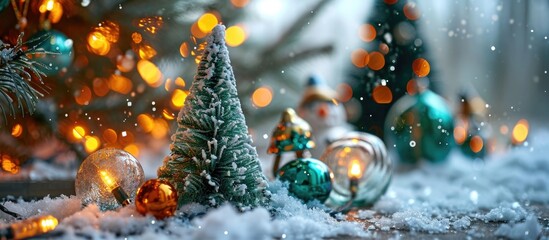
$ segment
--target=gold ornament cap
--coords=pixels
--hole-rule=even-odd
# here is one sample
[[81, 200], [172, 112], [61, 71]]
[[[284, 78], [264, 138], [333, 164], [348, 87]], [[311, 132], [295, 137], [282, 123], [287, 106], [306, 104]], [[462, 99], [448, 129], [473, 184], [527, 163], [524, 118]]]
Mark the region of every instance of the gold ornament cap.
[[267, 153], [276, 154], [281, 152], [296, 151], [301, 151], [307, 149], [314, 148], [315, 144], [312, 139], [311, 126], [304, 120], [297, 115], [294, 109], [288, 107], [282, 114], [281, 120], [273, 132], [270, 146]]

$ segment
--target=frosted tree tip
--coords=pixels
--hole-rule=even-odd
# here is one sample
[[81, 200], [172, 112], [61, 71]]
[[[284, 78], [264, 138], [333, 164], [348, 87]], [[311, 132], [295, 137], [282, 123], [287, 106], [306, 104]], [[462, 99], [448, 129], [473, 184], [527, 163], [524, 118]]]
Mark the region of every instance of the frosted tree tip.
[[210, 36], [210, 41], [218, 43], [219, 42], [224, 42], [225, 34], [225, 26], [221, 24], [217, 24], [213, 29]]

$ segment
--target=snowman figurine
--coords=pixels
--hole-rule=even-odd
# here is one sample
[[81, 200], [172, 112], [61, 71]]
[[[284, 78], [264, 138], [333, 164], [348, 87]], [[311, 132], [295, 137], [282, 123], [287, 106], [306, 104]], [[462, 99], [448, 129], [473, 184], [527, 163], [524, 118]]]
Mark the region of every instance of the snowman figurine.
[[322, 82], [320, 78], [316, 76], [311, 76], [309, 79], [301, 101], [298, 107], [298, 115], [310, 124], [317, 146], [310, 150], [313, 158], [318, 158], [322, 155], [328, 144], [344, 136], [344, 135], [352, 130], [351, 125], [347, 123], [346, 112], [343, 104], [339, 103], [337, 93]]

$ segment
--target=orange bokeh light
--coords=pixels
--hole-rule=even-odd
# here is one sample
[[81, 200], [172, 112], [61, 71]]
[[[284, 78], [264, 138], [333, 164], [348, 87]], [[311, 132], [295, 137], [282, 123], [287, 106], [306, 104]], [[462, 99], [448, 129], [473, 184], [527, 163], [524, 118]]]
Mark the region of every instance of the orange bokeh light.
[[398, 0], [384, 0], [385, 3], [391, 5], [392, 5], [398, 2]]
[[167, 135], [169, 131], [169, 126], [165, 119], [159, 118], [158, 118], [154, 120], [154, 126], [152, 131], [151, 132], [151, 136], [152, 134], [153, 138], [159, 139], [163, 138]]
[[140, 34], [141, 33], [136, 32], [132, 33], [131, 37], [133, 42], [137, 44], [141, 43], [142, 41], [142, 35]]
[[13, 126], [11, 134], [12, 136], [17, 138], [17, 137], [21, 136], [23, 132], [23, 128], [21, 124], [17, 124]]
[[460, 145], [464, 143], [467, 137], [467, 130], [462, 126], [456, 126], [454, 129], [454, 138], [456, 143]]
[[94, 31], [89, 34], [87, 39], [88, 41], [88, 50], [93, 53], [99, 55], [103, 56], [108, 54], [111, 48], [111, 43], [109, 42], [104, 34], [98, 31]]
[[337, 86], [338, 100], [344, 103], [349, 101], [352, 99], [353, 95], [353, 90], [349, 84], [345, 83], [342, 83]]
[[186, 85], [186, 84], [183, 78], [179, 77], [177, 78], [176, 78], [175, 82], [176, 86], [183, 87], [187, 86]]
[[99, 138], [95, 136], [86, 136], [85, 139], [86, 139], [84, 144], [85, 150], [89, 153], [93, 152], [99, 148], [101, 143]]
[[414, 95], [418, 92], [418, 88], [417, 83], [415, 79], [410, 79], [407, 84], [406, 87], [407, 93], [410, 95]]
[[194, 37], [199, 38], [203, 38], [208, 35], [207, 34], [207, 33], [200, 30], [200, 28], [199, 28], [197, 23], [195, 22], [191, 27], [191, 33]]
[[166, 109], [165, 109], [163, 110], [162, 111], [162, 116], [167, 120], [174, 120], [175, 118], [175, 114], [172, 113]]
[[430, 71], [430, 65], [428, 61], [426, 59], [422, 58], [418, 58], [413, 61], [412, 66], [413, 72], [419, 77], [424, 77], [428, 75]]
[[187, 98], [188, 94], [189, 93], [183, 90], [177, 89], [175, 90], [174, 91], [172, 95], [171, 102], [171, 103], [174, 108], [179, 109], [184, 106], [185, 99]]
[[51, 11], [54, 7], [55, 1], [53, 0], [46, 0], [42, 1], [40, 6], [39, 7], [39, 12], [42, 13], [46, 13], [47, 11]]
[[139, 158], [139, 154], [140, 152], [139, 147], [135, 144], [131, 143], [133, 144], [130, 144], [125, 147], [124, 148], [125, 151], [129, 153], [133, 156], [137, 158], [138, 156]]
[[133, 86], [131, 80], [123, 76], [114, 74], [109, 78], [108, 82], [110, 89], [116, 92], [123, 94], [127, 94], [132, 90]]
[[154, 16], [150, 17], [145, 17], [138, 20], [138, 26], [147, 32], [148, 32], [154, 35], [155, 34], [161, 29], [164, 23], [164, 20], [162, 16]]
[[185, 58], [189, 56], [189, 51], [187, 42], [183, 42], [180, 46], [180, 52], [181, 56]]
[[376, 30], [373, 25], [369, 24], [363, 24], [359, 29], [359, 35], [361, 40], [365, 42], [370, 42], [374, 40], [377, 34]]
[[83, 86], [79, 91], [75, 93], [75, 101], [80, 105], [88, 105], [91, 100], [92, 96], [92, 93], [89, 87], [85, 86]]
[[142, 78], [149, 86], [153, 87], [157, 87], [161, 86], [163, 82], [162, 79], [162, 74], [158, 68], [155, 64], [149, 61], [145, 60], [140, 60], [137, 64], [137, 69]]
[[384, 55], [379, 52], [376, 51], [369, 54], [369, 60], [368, 67], [373, 70], [377, 70], [376, 71], [381, 69], [385, 66], [385, 62]]
[[55, 23], [59, 22], [63, 14], [63, 9], [62, 5], [58, 2], [57, 1], [53, 4], [53, 8], [50, 10], [50, 14], [48, 17], [51, 23]]
[[148, 60], [156, 56], [157, 52], [153, 47], [147, 44], [141, 44], [138, 49], [138, 54], [141, 59]]
[[63, 9], [62, 5], [58, 1], [52, 0], [43, 0], [41, 4], [38, 9], [40, 13], [44, 13], [49, 12], [49, 14], [47, 17], [51, 24], [52, 23], [58, 23], [61, 18], [63, 13]]
[[100, 23], [99, 26], [94, 28], [96, 32], [97, 31], [100, 32], [110, 43], [114, 43], [118, 42], [120, 34], [120, 28], [118, 24], [108, 20]]
[[473, 136], [469, 144], [471, 150], [475, 153], [476, 153], [480, 152], [483, 148], [484, 144], [483, 139], [479, 136]]
[[75, 126], [72, 131], [72, 134], [74, 138], [78, 140], [83, 139], [86, 135], [86, 130], [81, 126]]
[[525, 141], [526, 141], [528, 135], [529, 129], [529, 124], [527, 120], [525, 119], [520, 119], [514, 127], [512, 133], [512, 140], [513, 144], [520, 144]]
[[267, 106], [271, 103], [273, 96], [272, 90], [270, 88], [266, 87], [260, 87], [255, 90], [252, 95], [252, 103], [257, 107], [262, 108]]
[[420, 15], [419, 11], [417, 7], [417, 4], [413, 2], [410, 2], [406, 4], [403, 9], [404, 15], [410, 20], [415, 20], [419, 19]]
[[384, 55], [388, 54], [390, 49], [388, 45], [384, 43], [380, 43], [379, 47], [379, 51]]
[[372, 96], [375, 102], [379, 104], [387, 104], [392, 102], [393, 96], [391, 90], [386, 86], [380, 85], [376, 87], [375, 87], [373, 91]]
[[154, 127], [154, 120], [150, 115], [146, 114], [140, 114], [137, 118], [138, 125], [143, 129], [143, 131], [147, 133], [152, 131]]
[[218, 24], [218, 21], [217, 16], [211, 13], [204, 13], [197, 21], [197, 25], [201, 32], [208, 33]]
[[369, 62], [370, 58], [370, 57], [367, 51], [361, 48], [354, 50], [351, 54], [351, 60], [353, 64], [354, 65], [359, 68], [363, 68], [367, 66]]
[[102, 78], [95, 78], [93, 81], [93, 90], [96, 96], [104, 96], [110, 91], [108, 81]]
[[251, 0], [230, 0], [230, 1], [233, 5], [234, 6], [238, 8], [242, 8], [246, 6], [249, 2]]
[[167, 120], [171, 120], [175, 119], [175, 115], [167, 110], [168, 109], [164, 109], [162, 112], [163, 117]]
[[1, 157], [1, 168], [5, 171], [12, 174], [17, 174], [19, 171], [20, 170], [19, 165], [19, 161], [16, 159], [14, 159], [10, 156], [6, 154], [2, 154]]
[[240, 45], [245, 41], [247, 37], [243, 27], [239, 26], [240, 25], [236, 25], [230, 27], [226, 29], [226, 33], [225, 38], [227, 45], [232, 47], [236, 47]]
[[109, 128], [103, 131], [103, 135], [102, 135], [104, 140], [109, 144], [116, 144], [118, 136], [115, 130]]
[[134, 143], [134, 135], [132, 132], [126, 131], [122, 131], [119, 136], [118, 139], [119, 144], [123, 146], [130, 145], [128, 144]]

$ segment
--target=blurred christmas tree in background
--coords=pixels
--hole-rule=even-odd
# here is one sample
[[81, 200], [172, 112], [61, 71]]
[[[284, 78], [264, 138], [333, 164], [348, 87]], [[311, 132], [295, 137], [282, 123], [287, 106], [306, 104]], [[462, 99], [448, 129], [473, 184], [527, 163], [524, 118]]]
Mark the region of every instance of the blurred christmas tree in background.
[[434, 80], [433, 73], [429, 74], [431, 68], [426, 53], [427, 47], [416, 22], [420, 18], [421, 14], [416, 3], [412, 1], [382, 0], [376, 0], [373, 13], [360, 28], [360, 37], [365, 47], [354, 50], [351, 55], [352, 66], [351, 66], [349, 83], [353, 92], [353, 99], [350, 105], [352, 110], [351, 121], [359, 130], [369, 132], [382, 137], [384, 133], [384, 126], [387, 113], [393, 104], [401, 97], [406, 94], [415, 94], [415, 78], [429, 76], [430, 80]]

